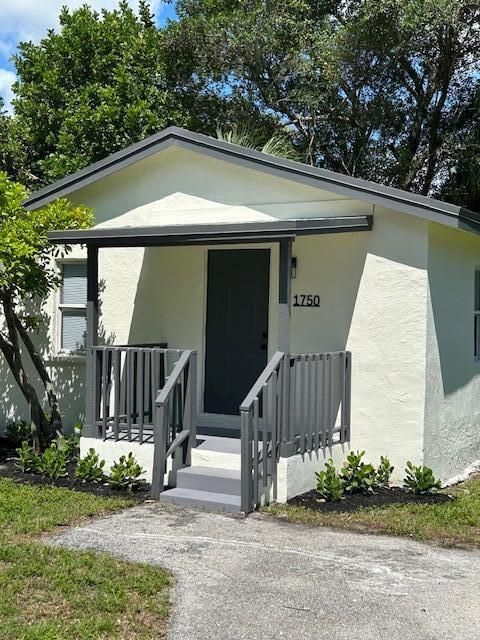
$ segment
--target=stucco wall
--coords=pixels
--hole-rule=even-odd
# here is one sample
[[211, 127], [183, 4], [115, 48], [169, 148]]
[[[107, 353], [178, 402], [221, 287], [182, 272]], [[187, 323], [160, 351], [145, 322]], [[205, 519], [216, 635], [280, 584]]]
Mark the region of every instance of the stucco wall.
[[460, 472], [471, 463], [480, 459], [480, 362], [474, 359], [474, 327], [473, 320], [474, 298], [474, 272], [480, 265], [480, 238], [464, 232], [455, 232], [432, 223], [429, 230], [429, 289], [427, 323], [428, 328], [426, 357], [427, 367], [427, 387], [425, 409], [425, 463], [434, 468], [444, 480]]
[[[365, 449], [373, 460], [386, 453], [400, 470], [407, 457], [417, 462], [422, 459], [426, 336], [427, 256], [427, 225], [408, 215], [376, 209], [373, 232], [304, 237], [295, 241], [294, 254], [298, 259], [297, 276], [292, 284], [294, 293], [320, 294], [321, 306], [317, 309], [292, 309], [292, 350], [299, 352], [350, 349], [353, 354], [352, 409], [352, 446]], [[175, 147], [81, 190], [73, 196], [95, 209], [96, 223], [112, 223], [114, 218], [127, 214], [123, 224], [135, 224], [136, 208], [156, 200], [170, 222], [214, 220], [236, 222], [252, 214], [281, 218], [372, 213], [372, 207], [359, 201], [340, 198], [328, 192], [267, 175]], [[99, 259], [101, 301], [100, 338], [107, 343], [125, 343], [167, 341], [170, 346], [197, 348], [201, 373], [203, 369], [207, 255], [208, 247], [165, 248], [101, 249]], [[83, 415], [84, 360], [78, 358], [72, 362], [61, 361], [61, 397], [67, 425]], [[278, 253], [276, 245], [265, 245], [271, 248], [269, 356], [276, 350]], [[57, 295], [46, 301], [47, 320], [44, 350], [55, 355]], [[201, 404], [203, 375], [198, 376]], [[83, 256], [79, 248], [70, 257]]]
[[300, 352], [349, 349], [352, 353], [352, 448], [366, 449], [368, 459], [374, 461], [387, 453], [395, 466], [395, 479], [401, 480], [407, 458], [419, 464], [422, 458], [424, 409], [427, 285], [427, 229], [424, 223], [400, 214], [377, 209], [372, 233], [303, 237], [295, 242], [294, 254], [298, 257], [297, 277], [293, 285], [293, 293], [304, 292], [321, 294], [320, 309], [292, 309], [292, 350]]

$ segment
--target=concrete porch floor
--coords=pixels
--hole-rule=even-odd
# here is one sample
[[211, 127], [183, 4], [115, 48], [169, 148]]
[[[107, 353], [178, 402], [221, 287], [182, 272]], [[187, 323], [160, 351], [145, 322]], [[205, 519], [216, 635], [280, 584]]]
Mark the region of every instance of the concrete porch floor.
[[52, 542], [58, 545], [109, 552], [130, 560], [160, 565], [172, 571], [177, 580], [173, 595], [174, 608], [169, 640], [278, 640], [372, 640], [477, 640], [480, 636], [480, 552], [438, 548], [404, 539], [356, 534], [282, 523], [262, 514], [253, 514], [246, 519], [150, 503], [64, 532]]

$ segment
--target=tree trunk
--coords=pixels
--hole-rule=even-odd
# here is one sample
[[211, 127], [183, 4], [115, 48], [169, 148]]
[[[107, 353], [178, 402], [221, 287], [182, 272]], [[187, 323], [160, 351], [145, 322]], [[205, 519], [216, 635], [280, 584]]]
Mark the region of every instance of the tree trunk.
[[7, 339], [3, 334], [0, 339], [0, 349], [4, 355], [8, 363], [13, 376], [26, 400], [29, 406], [33, 445], [36, 450], [40, 450], [41, 439], [48, 441], [53, 435], [51, 427], [45, 415], [35, 387], [31, 383], [26, 372], [22, 359], [15, 318], [14, 307], [14, 303], [10, 292], [3, 292], [1, 296], [7, 329]]
[[44, 386], [51, 413], [50, 422], [53, 431], [57, 437], [63, 436], [63, 425], [58, 405], [58, 401], [51, 378], [41, 356], [32, 341], [27, 331], [15, 313], [15, 321], [18, 332], [40, 377]]

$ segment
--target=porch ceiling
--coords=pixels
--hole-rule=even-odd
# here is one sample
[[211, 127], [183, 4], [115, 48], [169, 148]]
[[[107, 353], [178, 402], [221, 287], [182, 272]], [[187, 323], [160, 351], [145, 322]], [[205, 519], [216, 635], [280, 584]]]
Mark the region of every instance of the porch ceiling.
[[333, 233], [365, 231], [371, 230], [373, 225], [373, 215], [300, 219], [294, 220], [278, 220], [229, 224], [206, 224], [113, 228], [95, 227], [85, 230], [61, 231], [53, 231], [48, 234], [49, 241], [56, 244], [81, 244], [104, 247], [163, 246], [178, 245], [277, 241], [284, 238], [294, 239], [296, 236]]

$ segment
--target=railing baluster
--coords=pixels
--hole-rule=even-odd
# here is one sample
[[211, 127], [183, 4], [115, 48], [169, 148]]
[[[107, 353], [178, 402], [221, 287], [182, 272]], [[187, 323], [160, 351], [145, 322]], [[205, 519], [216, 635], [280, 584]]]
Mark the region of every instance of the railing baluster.
[[241, 421], [241, 458], [242, 462], [241, 467], [241, 509], [244, 513], [248, 513], [254, 506], [252, 503], [253, 498], [252, 491], [252, 466], [251, 443], [251, 415], [250, 411], [240, 411]]
[[107, 428], [107, 413], [108, 403], [107, 399], [108, 387], [108, 368], [107, 364], [108, 360], [108, 354], [107, 350], [102, 350], [101, 380], [101, 437], [106, 440]]
[[327, 369], [326, 371], [327, 365], [326, 355], [322, 353], [322, 396], [321, 400], [322, 438], [322, 448], [325, 449], [327, 448]]
[[137, 356], [137, 384], [136, 405], [138, 417], [137, 419], [138, 427], [138, 434], [139, 442], [143, 444], [144, 416], [144, 353], [143, 349], [139, 349]]
[[127, 348], [126, 355], [125, 371], [126, 399], [126, 416], [127, 430], [128, 440], [131, 441], [132, 439], [132, 414], [133, 386], [134, 382], [132, 372], [132, 356], [131, 351]]
[[308, 416], [307, 425], [308, 429], [307, 448], [310, 453], [313, 450], [314, 436], [314, 430], [315, 418], [313, 385], [314, 379], [314, 355], [310, 353], [307, 357], [307, 395], [306, 402], [308, 410]]
[[116, 348], [113, 353], [113, 365], [114, 393], [114, 403], [113, 420], [114, 438], [117, 442], [119, 438], [119, 421], [121, 389], [121, 372], [120, 368], [121, 360], [121, 352]]
[[306, 402], [305, 391], [305, 376], [306, 360], [305, 355], [302, 354], [300, 357], [300, 418], [299, 422], [300, 440], [300, 452], [305, 454], [305, 434], [306, 430], [305, 419], [305, 406]]
[[293, 366], [288, 365], [290, 368], [290, 434], [289, 439], [293, 444], [295, 454], [297, 451], [297, 425], [298, 423], [296, 415], [297, 407], [296, 409], [297, 385], [297, 358], [293, 357]]
[[272, 488], [273, 492], [272, 495], [274, 501], [277, 497], [277, 445], [278, 437], [277, 430], [279, 413], [278, 415], [278, 403], [277, 394], [278, 376], [277, 371], [273, 371], [270, 383], [271, 406], [271, 417], [270, 421], [271, 425], [271, 440], [272, 444], [271, 467]]
[[333, 446], [333, 432], [334, 428], [333, 407], [333, 358], [329, 355], [327, 356], [328, 366], [328, 411], [329, 437], [329, 446]]
[[315, 354], [314, 357], [313, 368], [314, 366], [313, 384], [314, 406], [314, 418], [312, 427], [314, 436], [313, 439], [313, 447], [316, 452], [319, 448], [319, 431], [320, 427], [319, 422], [319, 354]]
[[263, 386], [262, 396], [263, 402], [263, 421], [262, 444], [262, 485], [264, 490], [268, 487], [268, 437], [269, 415], [269, 402], [268, 385], [266, 382]]
[[253, 506], [259, 504], [259, 399], [255, 398], [253, 405], [253, 481], [253, 498], [254, 504]]
[[349, 352], [345, 352], [345, 379], [343, 408], [344, 442], [350, 442], [351, 414], [351, 374], [352, 354]]

